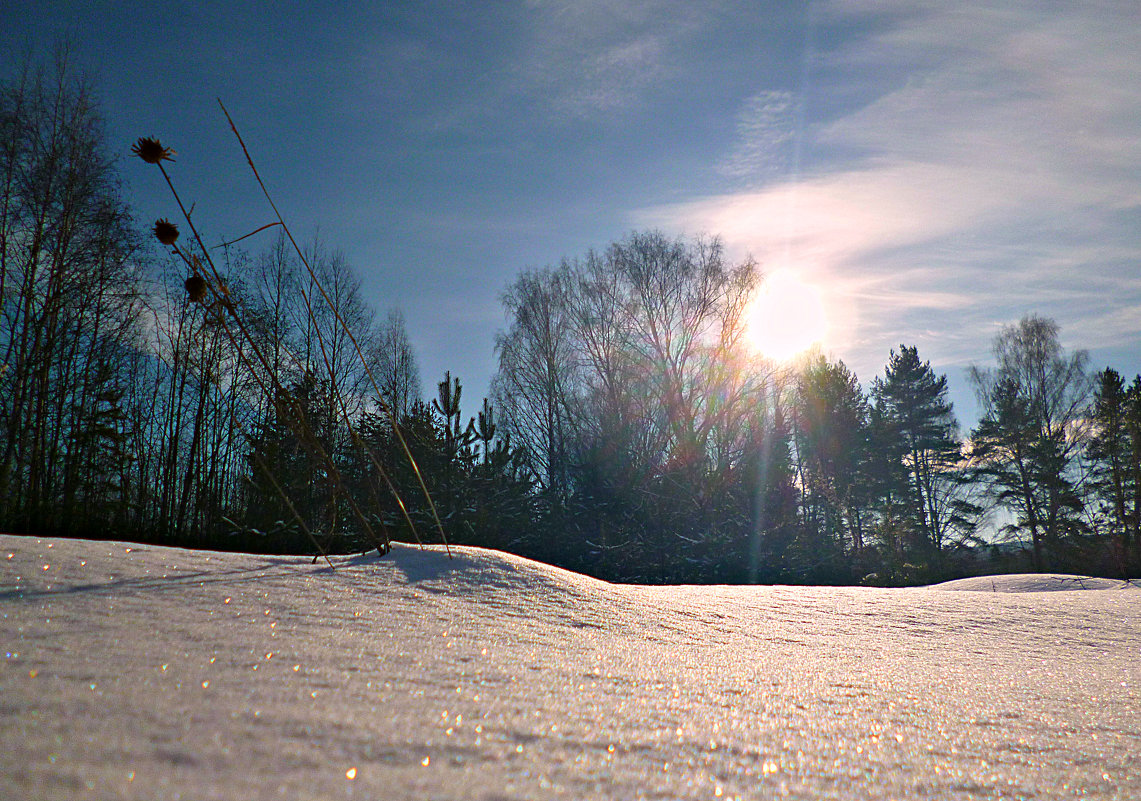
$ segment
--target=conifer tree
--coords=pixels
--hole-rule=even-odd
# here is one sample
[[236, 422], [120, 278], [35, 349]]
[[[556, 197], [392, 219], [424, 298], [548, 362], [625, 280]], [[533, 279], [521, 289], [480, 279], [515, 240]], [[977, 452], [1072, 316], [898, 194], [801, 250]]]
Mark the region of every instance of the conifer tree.
[[831, 363], [817, 353], [799, 376], [796, 399], [795, 442], [799, 479], [804, 491], [801, 521], [807, 534], [816, 535], [816, 543], [801, 543], [800, 549], [805, 568], [815, 575], [841, 577], [848, 573], [850, 562], [863, 559], [870, 487], [867, 480], [868, 456], [868, 403], [855, 375], [843, 362]]
[[955, 524], [964, 522], [959, 513], [962, 507], [956, 503], [962, 485], [957, 424], [948, 396], [946, 376], [936, 376], [928, 361], [921, 361], [916, 347], [901, 345], [900, 350], [891, 352], [884, 377], [874, 382], [872, 393], [882, 424], [881, 431], [896, 443], [881, 442], [879, 452], [895, 451], [891, 458], [899, 460], [900, 474], [905, 483], [901, 493], [907, 500], [905, 514], [918, 533], [920, 549], [938, 560]]
[[[260, 426], [251, 438], [249, 454], [250, 490], [247, 525], [254, 530], [286, 532], [295, 526], [294, 510], [311, 530], [331, 533], [338, 518], [337, 498], [332, 477], [327, 474], [324, 455], [334, 459], [339, 455], [333, 445], [339, 439], [335, 412], [323, 405], [327, 390], [309, 374], [276, 396], [273, 416]], [[307, 547], [308, 543], [298, 531], [288, 544], [292, 547]]]
[[1127, 389], [1121, 375], [1110, 367], [1096, 374], [1092, 416], [1094, 425], [1086, 451], [1092, 465], [1094, 494], [1106, 507], [1110, 533], [1119, 539], [1123, 556], [1128, 554], [1137, 537], [1138, 513], [1138, 466], [1140, 459], [1136, 449], [1139, 426], [1138, 413], [1141, 409], [1141, 376]]
[[771, 425], [765, 432], [756, 453], [754, 507], [751, 537], [748, 549], [749, 556], [748, 581], [753, 584], [763, 579], [771, 581], [788, 576], [788, 551], [798, 534], [798, 494], [792, 460], [792, 429], [787, 419], [778, 393], [774, 393]]

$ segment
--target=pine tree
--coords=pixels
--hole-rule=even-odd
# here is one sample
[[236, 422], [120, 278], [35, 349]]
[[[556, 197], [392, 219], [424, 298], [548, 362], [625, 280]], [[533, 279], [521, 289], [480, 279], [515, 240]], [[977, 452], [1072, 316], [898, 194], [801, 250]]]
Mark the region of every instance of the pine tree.
[[335, 412], [324, 404], [328, 389], [308, 375], [287, 390], [280, 391], [274, 400], [272, 415], [252, 434], [248, 458], [250, 473], [246, 526], [253, 531], [274, 531], [280, 534], [282, 547], [309, 551], [310, 541], [297, 530], [296, 514], [311, 531], [332, 534], [341, 516], [335, 479], [330, 473], [329, 460], [341, 456], [333, 445], [339, 440]]
[[1134, 558], [1141, 563], [1141, 374], [1134, 379], [1130, 386], [1126, 397], [1125, 412], [1125, 421], [1128, 434], [1131, 458], [1128, 467], [1129, 483], [1134, 493], [1132, 509], [1127, 522], [1135, 551]]
[[754, 493], [754, 510], [751, 535], [748, 547], [749, 563], [747, 580], [752, 583], [777, 580], [788, 575], [788, 552], [798, 533], [798, 493], [792, 461], [792, 430], [784, 412], [779, 397], [774, 397], [771, 425], [764, 433], [762, 441], [756, 451], [755, 464], [749, 465], [755, 473], [755, 479], [748, 486], [758, 488]]
[[843, 362], [830, 363], [819, 353], [806, 367], [798, 380], [794, 422], [796, 459], [800, 483], [803, 488], [802, 521], [805, 536], [813, 540], [797, 543], [805, 571], [819, 578], [843, 578], [850, 573], [851, 566], [864, 558], [865, 536], [869, 521], [870, 487], [867, 479], [868, 459], [868, 403], [855, 375]]
[[1135, 433], [1141, 433], [1137, 424], [1141, 405], [1137, 402], [1141, 395], [1141, 376], [1128, 390], [1121, 375], [1109, 367], [1096, 375], [1092, 416], [1093, 430], [1085, 452], [1091, 463], [1093, 491], [1106, 510], [1110, 534], [1118, 539], [1122, 559], [1128, 555], [1136, 538], [1138, 511], [1138, 455], [1135, 450]]
[[510, 434], [501, 435], [494, 421], [494, 409], [486, 398], [472, 430], [476, 442], [480, 442], [480, 458], [472, 468], [468, 481], [472, 504], [467, 524], [477, 544], [541, 557], [545, 544], [536, 538], [536, 515], [534, 485], [522, 451], [512, 447]]
[[900, 350], [891, 352], [884, 378], [874, 381], [872, 393], [881, 422], [878, 427], [881, 441], [876, 449], [880, 454], [888, 454], [897, 468], [896, 476], [903, 479], [903, 487], [891, 487], [893, 499], [905, 501], [897, 510], [917, 534], [916, 546], [919, 558], [940, 560], [951, 532], [966, 521], [960, 516], [962, 479], [960, 470], [961, 450], [957, 435], [957, 423], [948, 397], [946, 376], [936, 376], [929, 362], [921, 361], [916, 347], [900, 345]]

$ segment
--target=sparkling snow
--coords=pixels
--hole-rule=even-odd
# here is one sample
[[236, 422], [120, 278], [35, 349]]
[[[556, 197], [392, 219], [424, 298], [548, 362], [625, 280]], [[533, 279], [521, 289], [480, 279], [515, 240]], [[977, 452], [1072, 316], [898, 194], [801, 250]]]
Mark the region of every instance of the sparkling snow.
[[184, 799], [721, 798], [1141, 798], [1141, 590], [1119, 581], [1058, 576], [985, 577], [919, 589], [764, 587], [631, 587], [612, 585], [501, 553], [459, 547], [450, 561], [441, 550], [399, 546], [387, 557], [335, 558], [336, 570], [304, 558], [211, 553], [120, 543], [24, 538], [0, 535], [0, 797]]

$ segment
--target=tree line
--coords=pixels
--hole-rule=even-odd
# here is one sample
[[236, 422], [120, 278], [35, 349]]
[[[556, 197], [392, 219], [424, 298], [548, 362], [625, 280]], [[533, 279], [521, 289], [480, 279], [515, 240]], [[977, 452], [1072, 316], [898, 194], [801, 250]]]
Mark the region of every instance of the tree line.
[[987, 569], [1067, 570], [1122, 575], [1138, 571], [1138, 481], [1141, 477], [1141, 378], [1129, 385], [1111, 368], [1092, 375], [1085, 352], [1065, 353], [1056, 323], [1033, 315], [1002, 329], [992, 344], [996, 367], [970, 371], [983, 416], [971, 431], [961, 432], [948, 396], [946, 375], [937, 375], [914, 346], [900, 345], [866, 392], [850, 368], [815, 351], [793, 366], [773, 365], [748, 349], [743, 308], [761, 278], [753, 263], [728, 264], [717, 240], [675, 240], [653, 232], [634, 234], [602, 251], [521, 275], [503, 296], [510, 327], [500, 336], [496, 396], [508, 428], [524, 451], [545, 509], [569, 550], [560, 560], [610, 577], [648, 581], [777, 581], [903, 583], [937, 580]]
[[[1141, 563], [1141, 377], [1130, 382], [1110, 368], [1093, 373], [1084, 352], [1065, 352], [1054, 322], [1033, 315], [1002, 329], [993, 342], [994, 367], [970, 372], [983, 411], [976, 427], [961, 432], [946, 384], [914, 346], [900, 345], [867, 389], [847, 366], [816, 352], [791, 365], [770, 364], [745, 342], [746, 311], [763, 273], [752, 261], [731, 262], [717, 239], [672, 239], [659, 232], [636, 232], [600, 251], [518, 275], [502, 296], [508, 325], [495, 342], [500, 365], [489, 398], [465, 422], [461, 380], [446, 373], [426, 400], [401, 313], [375, 315], [344, 255], [315, 237], [295, 253], [281, 235], [253, 253], [219, 244], [220, 290], [261, 358], [249, 360], [214, 302], [195, 289], [183, 263], [170, 257], [171, 228], [139, 226], [123, 198], [91, 88], [60, 64], [53, 70], [29, 70], [0, 88], [0, 525], [9, 530], [267, 551], [355, 550], [373, 547], [364, 527], [398, 539], [432, 538], [502, 548], [612, 580], [655, 582], [925, 582], [983, 571], [1028, 569], [1136, 575]], [[416, 489], [422, 477], [432, 501]]]
[[[403, 317], [397, 309], [380, 319], [362, 298], [359, 280], [342, 254], [316, 237], [296, 253], [281, 235], [255, 253], [222, 243], [205, 253], [165, 219], [140, 227], [128, 207], [91, 87], [71, 69], [64, 54], [49, 70], [29, 65], [17, 78], [0, 86], [0, 419], [0, 525], [8, 530], [265, 550], [312, 550], [313, 543], [340, 551], [376, 544], [361, 528], [419, 527], [431, 516], [406, 488], [409, 471], [393, 442], [392, 418], [419, 437], [409, 445], [440, 476], [428, 476], [445, 504], [469, 506], [498, 487], [488, 473], [515, 469], [496, 442], [490, 406], [471, 437], [458, 419], [459, 381], [442, 407], [425, 404]], [[139, 140], [135, 152], [152, 163], [170, 157], [168, 148], [144, 154], [158, 142]], [[210, 257], [222, 271], [208, 291], [199, 268]], [[464, 515], [447, 508], [456, 527]]]

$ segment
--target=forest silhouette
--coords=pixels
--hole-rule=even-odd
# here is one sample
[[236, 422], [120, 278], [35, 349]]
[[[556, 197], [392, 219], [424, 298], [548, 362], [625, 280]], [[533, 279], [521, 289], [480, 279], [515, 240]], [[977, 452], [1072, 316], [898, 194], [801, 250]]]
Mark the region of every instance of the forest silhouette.
[[[867, 390], [845, 364], [814, 351], [791, 363], [772, 363], [748, 346], [745, 309], [763, 279], [763, 265], [730, 261], [717, 238], [679, 239], [656, 231], [634, 232], [602, 249], [521, 274], [503, 292], [507, 326], [496, 341], [499, 371], [477, 415], [464, 421], [461, 379], [446, 373], [427, 400], [401, 312], [376, 316], [345, 256], [316, 237], [298, 246], [283, 224], [237, 244], [208, 248], [165, 217], [141, 226], [128, 206], [91, 87], [58, 66], [0, 85], [0, 526], [6, 531], [279, 553], [353, 552], [413, 538], [500, 548], [610, 580], [652, 583], [924, 583], [997, 570], [1067, 571], [1128, 578], [1141, 572], [1141, 376], [1130, 382], [1111, 368], [1092, 371], [1085, 353], [1064, 351], [1055, 322], [1032, 314], [1003, 328], [993, 342], [994, 367], [971, 371], [982, 418], [962, 432], [940, 376], [912, 345], [900, 344]], [[140, 139], [135, 154], [160, 167], [174, 155], [156, 140]]]

